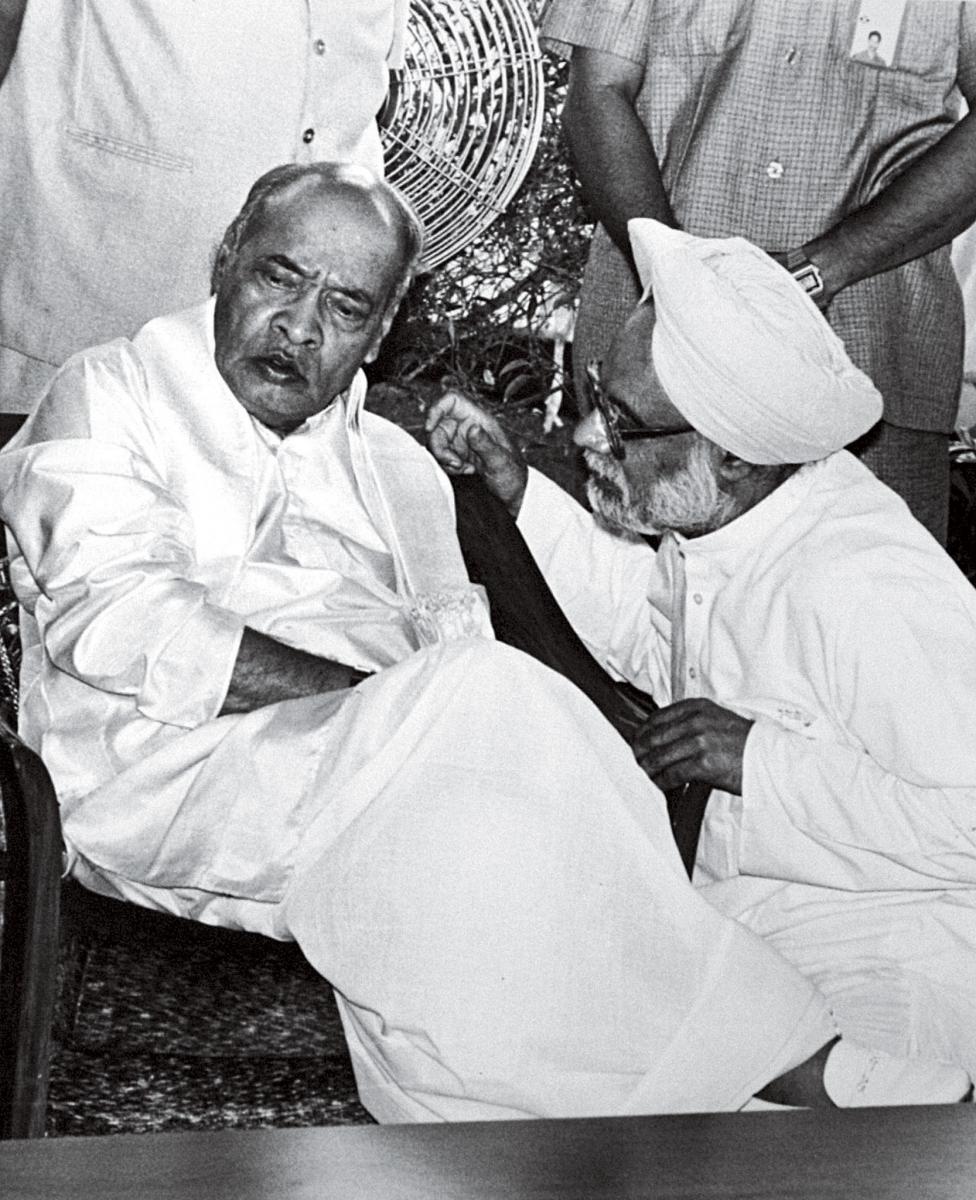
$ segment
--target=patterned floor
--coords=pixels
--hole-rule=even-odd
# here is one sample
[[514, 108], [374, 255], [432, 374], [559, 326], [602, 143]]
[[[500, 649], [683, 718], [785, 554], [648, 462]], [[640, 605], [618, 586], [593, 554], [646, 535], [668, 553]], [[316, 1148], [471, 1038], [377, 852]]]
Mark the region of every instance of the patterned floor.
[[50, 1136], [212, 1128], [365, 1123], [372, 1119], [359, 1104], [339, 1019], [331, 990], [292, 946], [193, 927], [161, 936], [155, 923], [144, 924], [140, 912], [125, 940], [109, 937], [90, 948], [85, 956], [63, 959], [78, 978], [61, 989], [73, 1012], [59, 1015], [59, 1043], [52, 1062], [48, 1123]]

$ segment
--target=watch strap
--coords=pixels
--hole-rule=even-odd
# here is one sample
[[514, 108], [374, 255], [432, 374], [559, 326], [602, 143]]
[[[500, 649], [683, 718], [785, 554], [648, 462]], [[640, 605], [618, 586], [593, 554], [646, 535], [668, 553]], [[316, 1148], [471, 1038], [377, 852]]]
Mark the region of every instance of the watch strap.
[[823, 278], [820, 270], [806, 255], [802, 249], [794, 249], [787, 252], [786, 259], [786, 268], [809, 296], [815, 297], [821, 294], [824, 290]]

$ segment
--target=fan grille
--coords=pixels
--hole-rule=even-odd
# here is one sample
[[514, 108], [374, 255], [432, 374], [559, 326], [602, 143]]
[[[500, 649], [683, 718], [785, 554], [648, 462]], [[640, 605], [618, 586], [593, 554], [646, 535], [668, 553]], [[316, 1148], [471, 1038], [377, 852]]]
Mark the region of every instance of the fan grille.
[[532, 16], [523, 0], [412, 0], [403, 67], [395, 78], [382, 128], [387, 178], [407, 193], [426, 229], [424, 264], [428, 270], [444, 263], [481, 234], [505, 209], [530, 167], [541, 132], [544, 100], [542, 58]]

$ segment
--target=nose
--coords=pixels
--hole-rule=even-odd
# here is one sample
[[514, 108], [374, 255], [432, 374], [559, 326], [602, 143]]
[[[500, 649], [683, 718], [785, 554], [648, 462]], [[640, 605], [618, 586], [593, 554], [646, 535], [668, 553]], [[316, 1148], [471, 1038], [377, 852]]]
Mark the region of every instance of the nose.
[[283, 333], [293, 345], [318, 345], [321, 341], [321, 326], [318, 308], [318, 297], [314, 291], [308, 290], [291, 297], [280, 307], [273, 320], [274, 326]]
[[611, 451], [610, 443], [607, 436], [606, 427], [602, 417], [598, 410], [594, 408], [578, 423], [574, 432], [574, 443], [581, 448], [592, 450], [600, 454], [608, 455]]

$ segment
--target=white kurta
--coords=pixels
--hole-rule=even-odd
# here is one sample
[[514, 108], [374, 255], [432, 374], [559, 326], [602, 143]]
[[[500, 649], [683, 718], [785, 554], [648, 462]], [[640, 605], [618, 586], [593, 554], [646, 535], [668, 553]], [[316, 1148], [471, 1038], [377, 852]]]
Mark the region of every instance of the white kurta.
[[[47, 758], [59, 791], [76, 872], [88, 885], [206, 920], [294, 938], [336, 989], [364, 1102], [382, 1120], [420, 1120], [736, 1108], [768, 1079], [805, 1058], [832, 1034], [833, 1024], [819, 993], [761, 940], [715, 911], [688, 886], [672, 843], [661, 797], [590, 702], [561, 678], [487, 635], [426, 641], [402, 588], [413, 568], [436, 576], [438, 543], [457, 556], [449, 488], [430, 458], [406, 434], [366, 413], [358, 442], [348, 397], [282, 441], [255, 425], [213, 367], [210, 306], [150, 323], [132, 342], [114, 342], [68, 363], [20, 437], [0, 458], [1, 508], [19, 548], [12, 567], [25, 612], [24, 734]], [[246, 715], [217, 717], [245, 623], [307, 650], [377, 673], [353, 690], [268, 706]], [[383, 530], [368, 497], [390, 475], [402, 484], [394, 530]], [[412, 529], [406, 510], [417, 493], [426, 496], [419, 531], [429, 544], [390, 552]]]
[[[676, 543], [684, 566], [683, 659], [678, 665], [684, 696], [704, 696], [755, 720], [746, 745], [742, 797], [712, 793], [700, 845], [694, 880], [711, 902], [763, 934], [827, 992], [842, 1028], [899, 1053], [915, 1051], [976, 1067], [976, 592], [895, 495], [843, 451], [797, 473], [760, 504], [716, 533]], [[664, 702], [672, 698], [672, 552], [656, 555], [643, 543], [616, 539], [598, 528], [589, 514], [544, 478], [534, 476], [519, 523], [570, 620], [599, 659]]]

